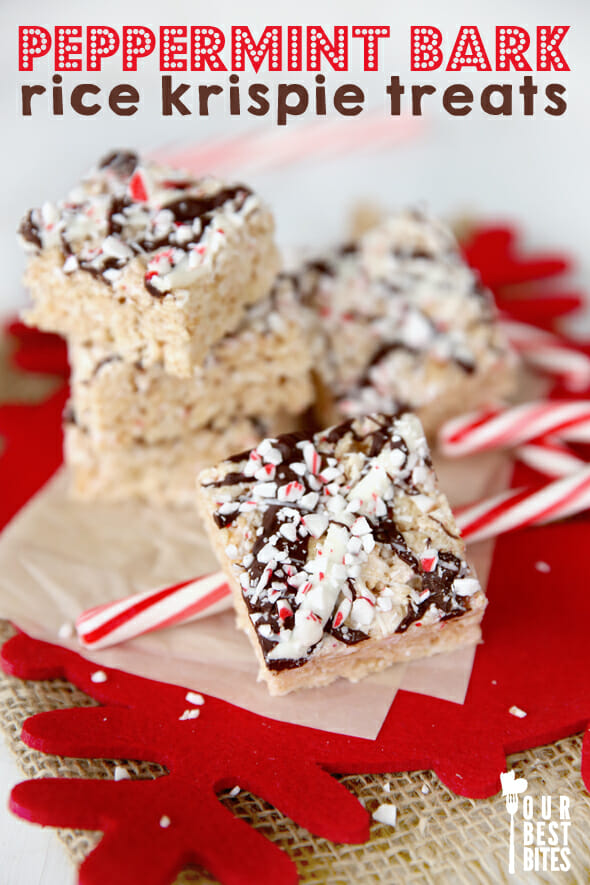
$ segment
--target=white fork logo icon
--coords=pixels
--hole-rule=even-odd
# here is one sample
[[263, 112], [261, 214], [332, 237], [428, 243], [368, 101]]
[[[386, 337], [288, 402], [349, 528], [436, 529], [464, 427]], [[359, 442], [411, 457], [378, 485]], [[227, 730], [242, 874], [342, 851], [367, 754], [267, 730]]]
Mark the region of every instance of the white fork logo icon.
[[510, 816], [510, 834], [509, 857], [509, 874], [515, 874], [514, 816], [518, 810], [518, 794], [524, 792], [527, 788], [528, 784], [525, 778], [516, 778], [514, 771], [510, 771], [501, 773], [502, 795], [506, 797], [506, 805], [507, 811]]

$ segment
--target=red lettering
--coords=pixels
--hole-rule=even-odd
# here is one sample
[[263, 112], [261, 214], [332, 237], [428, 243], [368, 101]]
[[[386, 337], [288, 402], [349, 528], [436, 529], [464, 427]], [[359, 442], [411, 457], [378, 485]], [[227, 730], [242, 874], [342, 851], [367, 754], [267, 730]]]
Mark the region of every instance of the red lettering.
[[72, 26], [68, 27], [60, 26], [55, 26], [55, 71], [82, 71], [82, 61], [81, 57], [82, 49], [82, 45], [81, 40], [77, 39], [82, 37], [82, 26]]
[[225, 44], [225, 38], [222, 30], [216, 27], [200, 27], [192, 26], [191, 31], [191, 70], [198, 71], [203, 71], [207, 68], [216, 71], [226, 71], [226, 67], [219, 55]]
[[100, 71], [102, 59], [113, 56], [118, 50], [120, 42], [118, 34], [114, 28], [105, 26], [89, 26], [87, 29], [87, 70]]
[[442, 33], [438, 28], [421, 26], [416, 26], [411, 28], [411, 71], [428, 70], [435, 70], [442, 64], [443, 58], [440, 47], [442, 43]]
[[160, 71], [187, 71], [187, 62], [186, 58], [187, 48], [186, 39], [178, 39], [187, 37], [187, 26], [181, 26], [171, 27], [163, 25], [160, 29]]
[[375, 27], [352, 26], [352, 37], [359, 38], [363, 41], [363, 63], [365, 71], [374, 71], [378, 70], [378, 40], [381, 38], [387, 38], [391, 35], [389, 26]]
[[49, 31], [42, 27], [34, 26], [21, 26], [19, 29], [19, 71], [33, 71], [33, 60], [45, 55], [49, 52], [52, 43]]
[[137, 71], [137, 60], [150, 55], [154, 50], [156, 42], [155, 36], [152, 30], [143, 26], [123, 26], [123, 71]]
[[278, 26], [266, 27], [258, 43], [254, 41], [250, 29], [244, 26], [234, 26], [232, 30], [232, 69], [238, 71], [245, 71], [245, 56], [247, 55], [255, 71], [259, 71], [265, 56], [269, 55], [269, 71], [280, 71], [282, 67], [282, 55], [281, 46], [282, 28]]
[[323, 28], [318, 26], [310, 26], [307, 30], [307, 70], [312, 71], [319, 71], [321, 67], [321, 57], [324, 56], [334, 70], [342, 71], [347, 70], [348, 60], [348, 29], [344, 26], [335, 26], [333, 44], [328, 38]]
[[549, 26], [539, 26], [537, 29], [537, 71], [544, 71], [556, 70], [563, 71], [569, 71], [570, 69], [559, 47], [562, 41], [569, 30], [569, 26], [557, 26], [552, 28]]
[[474, 67], [480, 71], [491, 71], [492, 69], [480, 35], [479, 29], [474, 26], [462, 26], [459, 30], [449, 61], [446, 67], [447, 72], [460, 70], [464, 67]]

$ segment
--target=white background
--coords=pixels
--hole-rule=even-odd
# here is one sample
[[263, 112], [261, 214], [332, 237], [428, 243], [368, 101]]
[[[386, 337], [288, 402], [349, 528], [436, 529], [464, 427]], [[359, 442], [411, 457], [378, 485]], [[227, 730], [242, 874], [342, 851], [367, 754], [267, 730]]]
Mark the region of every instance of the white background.
[[[157, 62], [146, 63], [139, 74], [122, 74], [118, 61], [105, 62], [103, 75], [64, 74], [64, 84], [93, 80], [103, 87], [126, 81], [137, 85], [143, 95], [139, 112], [132, 118], [115, 117], [109, 110], [85, 119], [67, 111], [63, 118], [52, 118], [42, 100], [31, 118], [23, 119], [19, 111], [19, 86], [22, 82], [50, 84], [50, 62], [40, 63], [33, 75], [18, 74], [17, 25], [93, 24], [100, 25], [143, 24], [156, 28], [159, 24], [249, 25], [256, 36], [264, 24], [357, 24], [390, 25], [392, 38], [381, 46], [381, 71], [364, 75], [360, 70], [360, 47], [351, 47], [351, 71], [345, 77], [326, 72], [328, 84], [357, 81], [367, 92], [367, 106], [387, 109], [384, 89], [390, 74], [399, 73], [406, 84], [424, 82], [436, 85], [440, 95], [432, 97], [418, 137], [384, 153], [361, 152], [355, 158], [338, 156], [328, 162], [308, 160], [291, 168], [253, 176], [250, 183], [260, 188], [276, 212], [281, 243], [321, 245], [339, 236], [345, 226], [345, 212], [358, 198], [378, 200], [390, 208], [423, 201], [444, 215], [471, 209], [487, 217], [514, 220], [526, 227], [529, 245], [566, 249], [577, 258], [577, 280], [590, 288], [590, 260], [588, 251], [590, 126], [587, 105], [590, 64], [586, 41], [590, 16], [583, 0], [503, 0], [470, 2], [426, 0], [405, 3], [355, 2], [322, 3], [300, 0], [296, 5], [262, 1], [246, 3], [219, 1], [208, 5], [176, 0], [132, 2], [104, 0], [99, 4], [39, 0], [0, 3], [0, 65], [2, 212], [0, 216], [0, 316], [15, 312], [26, 300], [19, 281], [24, 263], [14, 233], [23, 211], [45, 200], [59, 198], [100, 155], [117, 145], [147, 149], [266, 128], [269, 118], [233, 117], [220, 112], [210, 117], [161, 118]], [[409, 29], [412, 24], [432, 24], [444, 31], [447, 51], [460, 24], [479, 26], [493, 64], [493, 26], [515, 24], [535, 30], [535, 25], [572, 25], [563, 47], [572, 72], [533, 75], [540, 88], [554, 80], [567, 85], [568, 110], [564, 116], [552, 117], [541, 112], [545, 102], [539, 94], [535, 117], [521, 116], [516, 88], [513, 117], [488, 117], [477, 107], [466, 117], [451, 117], [441, 110], [440, 92], [452, 82], [466, 82], [477, 93], [487, 82], [521, 82], [517, 74], [471, 72], [414, 74], [409, 71]], [[73, 877], [54, 835], [13, 819], [0, 808], [0, 885], [67, 885]], [[0, 805], [4, 806], [10, 787], [17, 779], [16, 770], [0, 744]], [[278, 77], [265, 72], [241, 74], [241, 81], [311, 81], [309, 75], [289, 74]], [[216, 77], [187, 73], [176, 75], [185, 82], [216, 82]], [[362, 125], [362, 115], [349, 124]]]

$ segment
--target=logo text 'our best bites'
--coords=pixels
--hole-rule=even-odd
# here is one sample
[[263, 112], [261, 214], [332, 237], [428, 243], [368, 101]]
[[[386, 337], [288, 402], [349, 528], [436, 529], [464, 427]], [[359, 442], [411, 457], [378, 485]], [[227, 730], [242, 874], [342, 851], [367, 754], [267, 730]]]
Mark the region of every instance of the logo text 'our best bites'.
[[[254, 34], [248, 26], [235, 26], [225, 30], [214, 26], [168, 25], [157, 28], [144, 25], [114, 26], [53, 26], [29, 25], [18, 28], [19, 70], [24, 73], [54, 69], [51, 86], [40, 83], [21, 84], [21, 112], [26, 116], [45, 111], [60, 117], [66, 108], [86, 117], [108, 110], [120, 116], [131, 116], [139, 110], [142, 95], [134, 83], [118, 83], [105, 94], [96, 82], [65, 83], [63, 75], [117, 70], [135, 74], [156, 62], [162, 75], [160, 88], [162, 116], [208, 116], [216, 111], [263, 116], [272, 113], [279, 125], [285, 125], [290, 118], [310, 113], [322, 116], [332, 110], [343, 116], [356, 116], [364, 110], [367, 89], [350, 82], [328, 85], [324, 73], [347, 75], [352, 70], [370, 72], [390, 70], [390, 25], [338, 25], [329, 30], [319, 26], [267, 26]], [[539, 86], [531, 75], [533, 71], [551, 75], [571, 71], [563, 44], [569, 25], [540, 25], [530, 28], [514, 25], [498, 26], [484, 35], [476, 25], [464, 25], [450, 35], [431, 25], [417, 25], [409, 28], [407, 58], [410, 72], [479, 75], [476, 84], [454, 83], [439, 87], [431, 83], [403, 83], [399, 74], [390, 74], [384, 90], [387, 111], [393, 116], [406, 112], [419, 117], [429, 102], [438, 101], [450, 116], [465, 116], [477, 108], [491, 116], [508, 116], [518, 112], [530, 117], [538, 110], [557, 117], [566, 111], [565, 85], [552, 81]], [[240, 82], [239, 72], [259, 74], [262, 70], [276, 74], [317, 73], [311, 88], [290, 76], [287, 82]], [[503, 80], [521, 74], [522, 82], [481, 82], [480, 73], [503, 72]], [[186, 71], [201, 75], [189, 83], [182, 76]]]

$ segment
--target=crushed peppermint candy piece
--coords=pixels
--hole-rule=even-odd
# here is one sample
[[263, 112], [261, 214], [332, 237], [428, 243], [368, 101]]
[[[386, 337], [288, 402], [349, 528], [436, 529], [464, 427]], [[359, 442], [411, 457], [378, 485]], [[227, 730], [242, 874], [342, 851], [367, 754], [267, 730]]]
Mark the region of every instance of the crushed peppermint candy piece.
[[371, 527], [365, 517], [360, 517], [355, 521], [351, 527], [351, 534], [359, 536], [369, 534], [371, 531]]
[[182, 714], [178, 717], [180, 721], [193, 720], [199, 717], [200, 711], [197, 707], [192, 709], [188, 709], [184, 710]]
[[327, 514], [317, 513], [319, 514], [309, 514], [304, 517], [303, 523], [308, 532], [315, 538], [319, 538], [326, 532], [329, 522], [329, 518]]
[[66, 622], [61, 625], [58, 631], [58, 638], [63, 639], [71, 638], [74, 634], [75, 630], [73, 624]]
[[481, 588], [478, 580], [473, 578], [456, 578], [453, 584], [453, 589], [458, 596], [470, 596], [479, 591]]
[[102, 670], [97, 670], [91, 674], [90, 678], [92, 682], [97, 684], [106, 682], [108, 678], [106, 673]]
[[423, 552], [421, 560], [421, 566], [424, 572], [429, 572], [433, 571], [436, 565], [438, 558], [438, 552], [434, 549], [429, 547]]
[[517, 706], [515, 705], [510, 707], [509, 712], [512, 716], [519, 718], [525, 718], [527, 715], [527, 713]]
[[114, 772], [114, 780], [117, 782], [124, 780], [130, 780], [131, 776], [127, 769], [119, 765], [115, 765]]
[[171, 826], [171, 821], [170, 817], [166, 815], [162, 815], [159, 821], [159, 823], [160, 827], [165, 829]]
[[240, 792], [241, 788], [237, 785], [236, 785], [229, 791], [228, 796], [231, 798], [235, 798]]
[[375, 821], [382, 823], [393, 828], [396, 826], [397, 818], [397, 808], [395, 805], [387, 804], [380, 804], [372, 816]]

